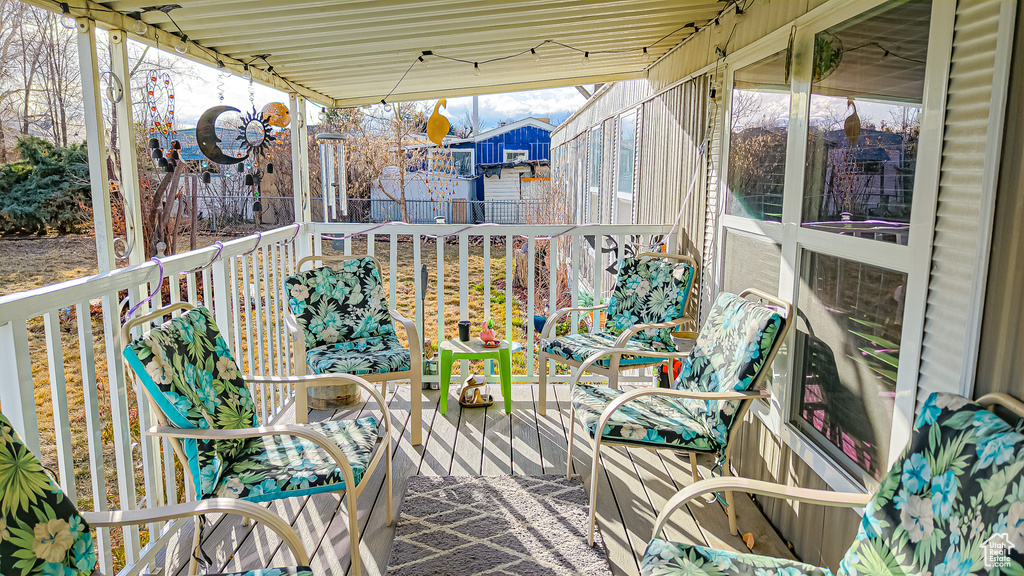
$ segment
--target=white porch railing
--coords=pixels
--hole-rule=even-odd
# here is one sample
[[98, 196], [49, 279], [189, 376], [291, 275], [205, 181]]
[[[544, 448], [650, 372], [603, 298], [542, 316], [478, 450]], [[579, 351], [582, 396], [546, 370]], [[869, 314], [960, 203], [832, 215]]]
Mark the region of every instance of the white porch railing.
[[[385, 263], [390, 303], [406, 311], [413, 307], [417, 325], [423, 327], [425, 318], [436, 312], [436, 321], [422, 330], [435, 343], [455, 334], [446, 330], [444, 286], [458, 285], [459, 319], [469, 319], [469, 293], [472, 285], [482, 284], [484, 317], [489, 319], [494, 298], [491, 260], [504, 258], [505, 287], [512, 286], [516, 245], [526, 249], [527, 299], [519, 307], [524, 314], [526, 371], [513, 377], [517, 381], [536, 382], [533, 317], [544, 313], [534, 303], [538, 289], [555, 310], [559, 294], [556, 267], [564, 270], [573, 305], [578, 305], [581, 270], [605, 268], [614, 254], [606, 254], [604, 265], [596, 266], [589, 245], [602, 245], [602, 237], [614, 237], [621, 258], [630, 242], [648, 243], [670, 232], [671, 225], [625, 226], [480, 226], [466, 231], [461, 225], [421, 225], [389, 224], [367, 232], [368, 224], [305, 223], [247, 237], [132, 267], [0, 297], [0, 408], [38, 455], [41, 443], [40, 423], [52, 419], [56, 458], [50, 445], [46, 447], [62, 488], [79, 504], [78, 486], [90, 486], [93, 510], [107, 509], [108, 485], [122, 509], [178, 502], [188, 492], [176, 483], [174, 455], [168, 443], [139, 435], [154, 422], [148, 406], [133, 394], [121, 360], [120, 313], [144, 299], [151, 290], [158, 293], [141, 311], [182, 300], [209, 306], [244, 372], [265, 375], [292, 374], [289, 337], [282, 323], [287, 297], [282, 286], [303, 255], [322, 253], [328, 236], [358, 235], [342, 242], [344, 253], [351, 253], [354, 241], [370, 255], [388, 253]], [[144, 549], [138, 528], [127, 528], [119, 535], [102, 528], [97, 535], [101, 571], [112, 574], [115, 554], [131, 564], [141, 559], [183, 522], [149, 527], [149, 545]], [[292, 402], [293, 390], [283, 386], [252, 390], [263, 423], [273, 422]], [[424, 288], [420, 271], [428, 249], [435, 252], [437, 266], [431, 273], [437, 301], [435, 310], [425, 310], [420, 297]], [[547, 285], [538, 285], [537, 245], [556, 235], [557, 255], [547, 260]], [[481, 236], [483, 271], [470, 269], [470, 240]], [[404, 289], [399, 300], [399, 269], [414, 271], [413, 303]], [[83, 409], [72, 413], [68, 383], [81, 379]], [[87, 438], [87, 461], [76, 468], [72, 446], [80, 438]], [[40, 369], [34, 376], [33, 364], [47, 366], [49, 387], [37, 407], [36, 387], [45, 377]], [[513, 335], [513, 298], [504, 298], [505, 335]], [[601, 295], [611, 288], [601, 273], [593, 276], [594, 294]], [[458, 250], [458, 271], [445, 270], [445, 252]], [[104, 461], [104, 445], [112, 444], [115, 462], [110, 466]], [[461, 231], [444, 242], [423, 242], [433, 236]], [[170, 289], [166, 302], [158, 288], [162, 277]], [[74, 366], [76, 339], [78, 372], [69, 374], [67, 364]], [[102, 318], [93, 323], [91, 310], [97, 308]], [[504, 238], [504, 245], [492, 244], [492, 238]], [[398, 248], [409, 243], [411, 255]], [[554, 383], [567, 377], [551, 376]]]

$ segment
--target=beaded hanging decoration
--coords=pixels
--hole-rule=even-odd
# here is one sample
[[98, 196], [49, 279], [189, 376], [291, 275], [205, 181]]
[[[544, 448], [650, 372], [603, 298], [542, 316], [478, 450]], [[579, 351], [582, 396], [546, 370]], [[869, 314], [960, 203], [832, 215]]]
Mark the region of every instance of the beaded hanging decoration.
[[180, 145], [174, 122], [175, 106], [175, 96], [173, 83], [168, 73], [152, 70], [147, 74], [146, 91], [146, 104], [149, 118], [148, 129], [150, 137], [149, 146], [153, 153], [153, 160], [164, 168], [169, 168], [168, 172], [173, 171], [173, 166], [177, 162]]

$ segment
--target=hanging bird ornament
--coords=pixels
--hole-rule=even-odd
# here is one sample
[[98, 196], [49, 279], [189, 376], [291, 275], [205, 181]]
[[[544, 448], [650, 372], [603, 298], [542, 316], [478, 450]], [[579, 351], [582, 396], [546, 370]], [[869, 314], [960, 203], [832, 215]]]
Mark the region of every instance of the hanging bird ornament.
[[443, 146], [443, 139], [449, 132], [451, 125], [447, 117], [441, 114], [439, 110], [442, 106], [446, 108], [446, 99], [443, 98], [438, 100], [432, 113], [427, 122], [426, 129], [427, 135], [429, 140], [438, 146]]

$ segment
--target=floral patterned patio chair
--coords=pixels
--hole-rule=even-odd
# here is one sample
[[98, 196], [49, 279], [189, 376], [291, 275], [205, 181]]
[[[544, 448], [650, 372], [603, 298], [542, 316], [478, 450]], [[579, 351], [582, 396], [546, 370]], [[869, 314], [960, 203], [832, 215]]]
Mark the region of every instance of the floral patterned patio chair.
[[873, 494], [837, 493], [732, 477], [707, 480], [686, 487], [671, 498], [656, 521], [654, 533], [641, 563], [642, 576], [709, 576], [770, 574], [830, 576], [828, 568], [747, 553], [738, 553], [666, 541], [659, 537], [669, 516], [688, 501], [707, 492], [729, 489], [829, 506], [864, 507], [864, 513], [855, 539], [837, 568], [840, 576], [860, 576], [874, 574], [929, 574], [940, 576], [976, 574], [1003, 575], [1024, 574], [1024, 434], [988, 409], [998, 404], [1023, 417], [1024, 404], [1004, 394], [986, 395], [975, 403], [954, 394], [932, 393], [920, 408], [910, 442]]
[[[593, 457], [592, 463], [589, 539], [593, 544], [600, 447], [610, 445], [629, 445], [688, 451], [694, 480], [699, 480], [696, 453], [717, 455], [724, 474], [730, 474], [730, 441], [735, 423], [740, 422], [751, 400], [761, 396], [760, 385], [770, 375], [772, 362], [785, 338], [792, 312], [791, 304], [755, 290], [747, 290], [738, 295], [723, 292], [717, 299], [682, 366], [680, 374], [671, 388], [639, 388], [625, 392], [610, 388], [578, 383], [583, 371], [605, 354], [614, 353], [615, 349], [597, 352], [583, 362], [575, 374], [571, 397], [570, 433], [567, 477], [570, 473], [575, 421], [577, 416], [592, 441]], [[732, 492], [725, 492], [731, 533], [737, 534]], [[651, 353], [652, 356], [673, 357], [671, 353]]]
[[[169, 438], [186, 474], [186, 481], [198, 500], [221, 497], [261, 502], [326, 492], [343, 492], [347, 500], [351, 550], [360, 550], [355, 501], [380, 459], [385, 458], [388, 524], [392, 523], [392, 452], [390, 416], [384, 399], [370, 383], [352, 375], [336, 375], [329, 378], [302, 377], [243, 377], [209, 310], [180, 302], [128, 322], [121, 331], [126, 342], [132, 329], [181, 309], [185, 313], [143, 334], [123, 349], [124, 358], [135, 375], [139, 391], [149, 399], [159, 425], [147, 431], [148, 435]], [[295, 386], [297, 412], [305, 412], [304, 400], [306, 387], [354, 383], [369, 391], [381, 408], [382, 419], [372, 415], [353, 420], [334, 420], [305, 424], [260, 426], [249, 385], [262, 383]], [[359, 554], [352, 554], [353, 574], [360, 572]]]
[[[290, 276], [286, 282], [289, 304], [285, 319], [291, 335], [297, 375], [356, 374], [368, 381], [381, 383], [382, 394], [386, 391], [386, 382], [406, 379], [410, 381], [413, 414], [421, 412], [422, 344], [414, 323], [389, 307], [378, 261], [369, 255], [332, 257], [310, 256], [299, 260], [298, 271], [306, 262], [323, 261], [326, 265]], [[392, 319], [396, 320], [404, 328], [410, 347], [404, 347], [398, 339]], [[412, 443], [420, 444], [421, 426], [414, 426]]]
[[[607, 377], [611, 386], [616, 388], [619, 371], [652, 366], [665, 362], [665, 357], [652, 357], [651, 353], [677, 351], [671, 333], [692, 320], [685, 315], [696, 268], [695, 260], [687, 256], [658, 253], [643, 253], [635, 257], [625, 257], [620, 261], [615, 287], [607, 305], [567, 308], [556, 311], [545, 323], [539, 343], [540, 376], [539, 389], [540, 395], [539, 414], [546, 413], [546, 386], [549, 361], [577, 367], [597, 352], [613, 349], [621, 351], [603, 355], [590, 365], [587, 371]], [[592, 333], [553, 336], [557, 323], [571, 312], [592, 312], [596, 315]], [[603, 328], [597, 321], [601, 309], [607, 313]]]
[[[288, 523], [256, 504], [225, 499], [218, 499], [178, 504], [158, 508], [124, 511], [80, 512], [25, 444], [6, 418], [0, 413], [0, 551], [0, 574], [7, 576], [86, 576], [98, 574], [98, 554], [89, 528], [114, 527], [165, 521], [183, 517], [215, 513], [238, 514], [265, 524], [279, 535], [291, 550], [299, 563], [308, 564], [309, 559], [297, 535]], [[250, 571], [223, 576], [312, 576], [310, 569], [303, 566], [282, 569]]]

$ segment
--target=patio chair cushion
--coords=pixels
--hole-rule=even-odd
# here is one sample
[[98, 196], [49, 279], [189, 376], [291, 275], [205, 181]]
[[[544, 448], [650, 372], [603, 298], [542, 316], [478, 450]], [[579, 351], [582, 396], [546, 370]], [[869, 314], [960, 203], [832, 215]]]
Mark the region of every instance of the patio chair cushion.
[[[688, 263], [666, 258], [644, 257], [639, 258], [629, 257], [620, 259], [617, 280], [607, 308], [607, 318], [603, 332], [611, 336], [613, 340], [625, 330], [635, 325], [667, 322], [684, 317], [694, 271]], [[672, 328], [644, 329], [630, 338], [656, 351], [675, 351], [675, 346], [671, 336]]]
[[1012, 544], [1005, 558], [1004, 574], [1021, 574], [1024, 555], [1024, 435], [993, 413], [966, 399], [952, 394], [932, 393], [922, 405], [909, 445], [881, 482], [873, 498], [866, 507], [856, 539], [841, 562], [838, 573], [850, 576], [878, 572], [882, 567], [894, 574], [920, 574], [949, 575], [983, 571], [984, 544]]
[[0, 414], [0, 573], [9, 576], [56, 574], [63, 576], [86, 576], [92, 573], [97, 563], [95, 546], [87, 524], [80, 515], [74, 503], [65, 494], [14, 430], [7, 418]]
[[411, 355], [409, 349], [405, 348], [394, 335], [365, 338], [319, 346], [307, 351], [307, 364], [310, 370], [316, 374], [346, 373], [359, 375], [388, 373], [411, 370]]
[[[773, 308], [724, 291], [717, 299], [706, 320], [687, 359], [682, 363], [680, 375], [673, 384], [674, 389], [709, 392], [748, 391], [762, 370], [772, 370], [764, 363], [782, 329], [783, 319]], [[703, 422], [723, 447], [729, 431], [737, 414], [741, 401], [681, 399], [690, 414]]]
[[808, 575], [819, 576], [831, 576], [831, 570], [800, 562], [753, 554], [713, 549], [700, 546], [676, 543], [656, 538], [650, 541], [641, 561], [640, 576], [721, 576], [734, 575], [741, 576], [765, 576], [769, 575], [790, 576]]
[[[346, 488], [340, 469], [326, 451], [307, 439], [285, 435], [261, 436], [250, 440], [244, 453], [226, 466], [216, 490], [216, 496], [239, 498], [257, 502], [270, 501], [286, 496], [296, 496], [329, 491], [337, 491]], [[378, 419], [372, 416], [353, 420], [336, 420], [305, 424], [305, 428], [320, 432], [341, 447], [353, 470], [354, 481], [358, 485], [371, 459], [378, 436]]]
[[[129, 344], [124, 351], [125, 358], [171, 425], [185, 429], [203, 428], [226, 429], [249, 428], [257, 425], [255, 407], [236, 363], [209, 310], [198, 306], [154, 329]], [[211, 494], [217, 485], [226, 462], [232, 461], [245, 450], [247, 440], [203, 440], [183, 439], [181, 443], [188, 459], [197, 494], [202, 498]]]
[[[605, 333], [589, 333], [587, 334], [575, 334], [540, 340], [539, 345], [541, 351], [578, 362], [582, 362], [594, 353], [613, 347], [615, 338]], [[619, 365], [632, 365], [660, 363], [660, 359], [628, 354], [623, 354], [620, 360]], [[624, 347], [638, 351], [656, 351], [653, 347], [631, 338]], [[611, 356], [600, 358], [595, 364], [608, 369], [611, 362]]]
[[294, 568], [264, 568], [257, 570], [251, 570], [247, 572], [234, 572], [218, 574], [206, 574], [203, 576], [313, 576], [313, 571], [307, 566], [301, 566]]
[[[644, 396], [628, 402], [614, 413], [602, 431], [602, 441], [630, 444], [673, 446], [688, 450], [704, 452], [715, 452], [722, 446], [706, 426], [704, 420], [695, 418], [678, 399], [661, 396]], [[571, 402], [581, 422], [591, 437], [595, 437], [597, 424], [605, 408], [625, 391], [605, 387], [580, 384], [573, 387], [571, 394]]]
[[339, 270], [326, 266], [291, 276], [285, 283], [289, 294], [289, 308], [303, 330], [307, 350], [326, 345], [374, 337], [394, 337], [395, 331], [388, 308], [386, 294], [375, 260], [371, 256], [344, 261]]

